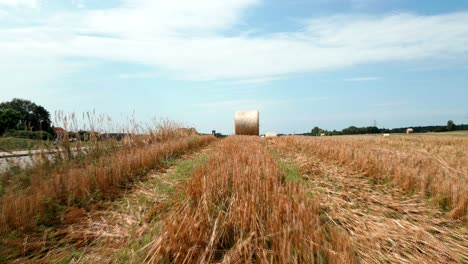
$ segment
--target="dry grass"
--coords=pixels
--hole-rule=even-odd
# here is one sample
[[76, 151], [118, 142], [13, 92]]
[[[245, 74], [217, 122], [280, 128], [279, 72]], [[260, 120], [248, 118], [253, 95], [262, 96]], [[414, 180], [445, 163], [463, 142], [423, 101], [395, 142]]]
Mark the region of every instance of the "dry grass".
[[[207, 154], [212, 149], [208, 147], [194, 153], [190, 152], [184, 155], [179, 159], [169, 162], [167, 167], [153, 171], [140, 180], [130, 184], [119, 198], [113, 201], [103, 201], [96, 204], [87, 210], [72, 207], [68, 209], [65, 215], [64, 225], [49, 233], [45, 239], [43, 247], [37, 250], [31, 255], [26, 255], [20, 258], [16, 258], [12, 263], [22, 263], [26, 262], [37, 263], [141, 263], [145, 256], [145, 252], [141, 250], [159, 230], [155, 227], [169, 210], [174, 202], [180, 199], [182, 194], [176, 191], [182, 188], [184, 183], [192, 173], [197, 164], [207, 162]], [[27, 249], [34, 241], [30, 240], [22, 246]]]
[[293, 144], [289, 138], [281, 138], [269, 141], [270, 147], [282, 159], [297, 163], [304, 178], [304, 188], [313, 193], [320, 201], [322, 207], [327, 208], [327, 215], [335, 225], [342, 227], [348, 234], [356, 249], [357, 255], [361, 263], [465, 263], [468, 259], [468, 242], [467, 229], [462, 221], [447, 219], [439, 209], [430, 205], [419, 195], [405, 195], [401, 188], [391, 186], [383, 182], [379, 185], [346, 164], [340, 165], [336, 160], [324, 157], [307, 149], [302, 149], [304, 139], [299, 138]]
[[144, 146], [148, 144], [167, 141], [173, 139], [184, 137], [197, 135], [196, 130], [192, 128], [185, 128], [180, 124], [176, 122], [171, 120], [164, 119], [157, 123], [156, 128], [147, 127], [144, 134], [138, 133], [138, 130], [129, 131], [122, 141], [124, 147], [139, 146]]
[[107, 197], [111, 197], [118, 191], [118, 187], [124, 182], [143, 175], [150, 170], [158, 166], [166, 160], [179, 156], [185, 152], [207, 144], [215, 139], [210, 136], [190, 136], [170, 140], [155, 144], [148, 144], [144, 147], [134, 147], [122, 148], [111, 153], [107, 156], [101, 157], [83, 165], [67, 167], [54, 171], [46, 177], [32, 177], [30, 189], [10, 192], [0, 197], [0, 231], [17, 230], [26, 230], [38, 225], [52, 225], [61, 221], [59, 213], [64, 206], [75, 205], [82, 206]]
[[162, 225], [162, 233], [150, 245], [146, 262], [151, 263], [324, 263], [349, 263], [354, 261], [352, 245], [339, 229], [330, 227], [329, 222], [324, 216], [316, 200], [310, 199], [299, 184], [287, 181], [285, 172], [269, 154], [264, 141], [255, 137], [231, 137], [220, 142], [206, 165], [201, 166], [195, 171], [185, 187], [186, 198], [174, 207]]
[[[173, 129], [173, 124], [168, 122], [146, 136], [136, 132], [126, 138], [123, 144], [106, 155], [98, 154], [93, 158], [54, 169], [52, 173], [33, 178], [30, 187], [19, 192], [10, 191], [0, 199], [0, 224], [2, 231], [24, 230], [41, 225], [52, 225], [56, 222], [67, 224], [61, 231], [51, 230], [56, 237], [66, 241], [67, 248], [54, 248], [54, 253], [48, 250], [50, 240], [17, 242], [39, 251], [36, 260], [72, 259], [80, 261], [170, 263], [371, 263], [385, 262], [396, 263], [451, 263], [468, 261], [466, 218], [467, 211], [466, 178], [468, 170], [468, 138], [411, 135], [386, 138], [373, 136], [331, 137], [283, 137], [266, 140], [257, 137], [233, 136], [211, 145], [209, 157], [184, 173], [184, 182], [162, 175], [154, 176], [155, 183], [141, 184], [122, 201], [114, 203], [105, 198], [117, 197], [123, 183], [134, 180], [172, 159], [213, 141], [211, 136], [194, 136], [191, 129]], [[100, 204], [105, 208], [88, 209], [99, 200], [108, 200]], [[164, 181], [164, 190], [155, 188], [158, 181]], [[77, 255], [74, 246], [82, 253]], [[429, 204], [428, 200], [440, 207]]]
[[297, 146], [297, 150], [316, 154], [326, 159], [335, 160], [352, 168], [369, 177], [377, 183], [390, 181], [394, 185], [409, 193], [417, 192], [422, 196], [428, 198], [442, 209], [448, 211], [450, 216], [454, 219], [466, 219], [468, 211], [468, 197], [467, 193], [468, 181], [468, 138], [460, 137], [412, 136], [394, 136], [390, 138], [385, 138], [373, 136], [354, 136], [317, 138], [309, 137], [289, 137], [281, 139], [288, 143]]

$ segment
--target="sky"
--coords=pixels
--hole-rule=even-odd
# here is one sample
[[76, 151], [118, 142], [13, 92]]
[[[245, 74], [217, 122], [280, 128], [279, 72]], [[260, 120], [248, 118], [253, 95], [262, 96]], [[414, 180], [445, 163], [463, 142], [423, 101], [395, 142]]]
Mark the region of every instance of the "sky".
[[261, 132], [297, 133], [308, 132], [315, 126], [330, 130], [348, 127], [377, 125], [386, 128], [444, 124], [450, 119], [458, 123], [468, 123], [468, 0], [436, 0], [205, 0], [190, 1], [128, 0], [0, 0], [0, 102], [22, 97], [44, 106], [53, 114], [57, 111], [77, 114], [92, 111], [110, 116], [116, 122], [123, 122], [133, 115], [140, 123], [163, 118], [175, 120], [203, 132], [214, 130], [227, 134], [234, 133], [234, 112], [238, 110], [259, 110]]

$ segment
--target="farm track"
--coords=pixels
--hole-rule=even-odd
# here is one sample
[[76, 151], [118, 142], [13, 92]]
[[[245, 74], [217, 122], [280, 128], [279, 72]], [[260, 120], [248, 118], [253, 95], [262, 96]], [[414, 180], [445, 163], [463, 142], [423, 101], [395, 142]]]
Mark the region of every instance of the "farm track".
[[270, 140], [269, 146], [272, 151], [276, 152], [283, 161], [298, 164], [304, 180], [304, 187], [320, 200], [320, 204], [326, 211], [332, 225], [338, 226], [346, 230], [356, 249], [359, 259], [363, 263], [468, 263], [468, 231], [464, 222], [451, 220], [445, 217], [441, 211], [431, 206], [423, 199], [416, 195], [406, 196], [398, 187], [392, 187], [387, 184], [377, 185], [368, 178], [357, 173], [344, 166], [337, 165], [333, 160], [325, 160], [297, 150], [294, 145], [288, 144], [280, 139]]
[[168, 168], [151, 172], [142, 180], [128, 187], [124, 194], [114, 201], [101, 202], [97, 204], [88, 212], [83, 209], [74, 208], [67, 213], [64, 219], [66, 226], [54, 231], [53, 237], [61, 242], [54, 244], [45, 245], [35, 255], [17, 259], [10, 263], [128, 263], [128, 259], [134, 260], [139, 258], [135, 255], [141, 254], [140, 250], [151, 236], [154, 229], [167, 211], [176, 195], [175, 191], [185, 179], [178, 177], [174, 177], [178, 163], [186, 161], [195, 160], [204, 156], [212, 150], [212, 144], [195, 152], [184, 155]]
[[269, 151], [267, 141], [258, 137], [232, 136], [219, 142], [207, 161], [195, 171], [185, 185], [185, 198], [175, 206], [171, 207], [171, 211], [161, 225], [162, 229], [158, 236], [154, 237], [144, 263], [330, 263], [357, 263], [352, 246], [343, 231], [328, 224], [319, 205], [318, 200], [308, 196], [303, 187], [296, 180], [298, 175], [290, 170], [285, 170]]

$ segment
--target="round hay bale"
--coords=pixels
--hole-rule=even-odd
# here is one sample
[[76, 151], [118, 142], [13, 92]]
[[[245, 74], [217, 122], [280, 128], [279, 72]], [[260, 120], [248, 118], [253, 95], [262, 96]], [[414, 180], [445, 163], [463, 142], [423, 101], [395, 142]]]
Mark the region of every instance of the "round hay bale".
[[253, 135], [258, 136], [259, 134], [259, 112], [257, 111], [237, 111], [235, 114], [235, 134], [238, 135]]

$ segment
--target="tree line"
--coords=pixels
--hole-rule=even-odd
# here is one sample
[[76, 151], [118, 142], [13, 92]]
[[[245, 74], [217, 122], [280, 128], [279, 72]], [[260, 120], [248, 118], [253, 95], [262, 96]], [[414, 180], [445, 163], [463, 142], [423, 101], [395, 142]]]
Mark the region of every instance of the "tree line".
[[[312, 129], [310, 133], [305, 133], [300, 135], [318, 136], [323, 135], [345, 135], [368, 134], [393, 133], [406, 133], [407, 127], [401, 128], [395, 128], [391, 129], [383, 128], [379, 128], [375, 126], [361, 127], [351, 126], [340, 131], [335, 130], [331, 131], [320, 128], [316, 126]], [[444, 132], [460, 130], [468, 130], [468, 124], [457, 125], [450, 119], [445, 126], [421, 126], [411, 127], [414, 133], [440, 132]]]
[[50, 113], [43, 107], [28, 100], [18, 99], [16, 98], [8, 102], [4, 102], [0, 103], [0, 135], [16, 137], [36, 138], [39, 139], [51, 138], [54, 133], [50, 117]]

